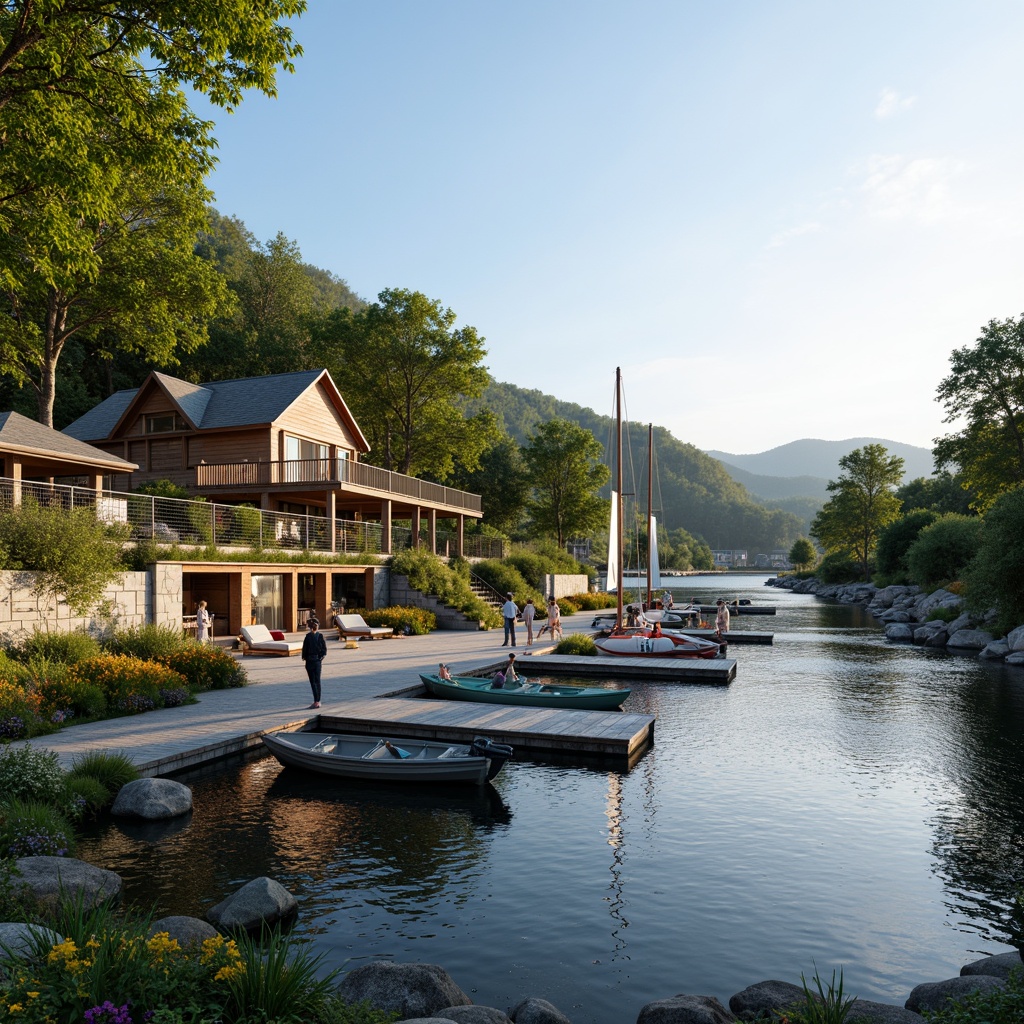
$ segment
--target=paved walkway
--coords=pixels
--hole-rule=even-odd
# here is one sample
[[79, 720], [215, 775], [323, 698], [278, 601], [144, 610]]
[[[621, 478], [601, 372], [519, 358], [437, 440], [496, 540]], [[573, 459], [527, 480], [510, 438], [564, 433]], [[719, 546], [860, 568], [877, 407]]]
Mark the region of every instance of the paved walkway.
[[[124, 752], [144, 774], [159, 774], [200, 763], [257, 744], [259, 735], [266, 730], [302, 726], [318, 713], [307, 709], [312, 697], [300, 657], [249, 656], [240, 658], [249, 678], [249, 686], [200, 694], [196, 704], [66, 728], [57, 733], [29, 740], [30, 745], [57, 751], [61, 764], [68, 768], [76, 755], [91, 751]], [[346, 701], [380, 696], [419, 686], [419, 672], [434, 671], [441, 660], [451, 665], [453, 674], [503, 662], [508, 650], [501, 647], [501, 629], [485, 631], [435, 631], [429, 635], [360, 642], [357, 649], [346, 649], [344, 642], [328, 639], [328, 655], [323, 667], [322, 713], [343, 716]], [[594, 613], [580, 613], [563, 619], [565, 634], [588, 629]], [[550, 645], [525, 648], [525, 630], [517, 629], [518, 656], [549, 651]]]

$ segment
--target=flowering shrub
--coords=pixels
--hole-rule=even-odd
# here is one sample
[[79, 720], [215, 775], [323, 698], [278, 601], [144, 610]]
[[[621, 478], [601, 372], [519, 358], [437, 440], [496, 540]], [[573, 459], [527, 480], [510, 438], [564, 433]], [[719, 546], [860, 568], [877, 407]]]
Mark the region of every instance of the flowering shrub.
[[229, 653], [214, 645], [189, 642], [172, 653], [160, 656], [157, 660], [182, 676], [193, 693], [245, 686], [247, 681], [245, 671]]
[[39, 713], [51, 723], [59, 725], [75, 718], [88, 719], [101, 717], [106, 712], [106, 699], [99, 688], [78, 677], [73, 669], [63, 663], [34, 659], [27, 665], [27, 671], [32, 679], [32, 686], [39, 701]]
[[103, 646], [106, 653], [127, 655], [144, 659], [163, 659], [173, 654], [189, 642], [180, 631], [166, 626], [148, 625], [140, 625], [114, 631], [104, 642]]
[[27, 856], [65, 856], [74, 851], [74, 834], [72, 825], [67, 818], [52, 806], [35, 801], [15, 800], [6, 801], [0, 808], [0, 850], [3, 856], [15, 859]]
[[66, 809], [65, 775], [59, 763], [56, 751], [38, 749], [28, 746], [6, 746], [0, 749], [0, 793], [6, 801], [14, 800], [37, 801]]
[[392, 606], [371, 611], [362, 610], [361, 614], [369, 626], [391, 626], [396, 633], [403, 633], [407, 635], [425, 635], [436, 628], [436, 616], [431, 612], [415, 607]]
[[28, 690], [25, 684], [18, 680], [0, 677], [0, 736], [10, 739], [20, 738], [25, 735], [29, 725], [38, 717], [40, 703], [37, 696]]
[[177, 673], [161, 664], [123, 655], [102, 655], [80, 662], [74, 669], [74, 675], [78, 680], [98, 687], [104, 695], [111, 710], [124, 714], [138, 713], [159, 706], [160, 689], [172, 690], [185, 686], [185, 680]]
[[174, 688], [172, 689], [161, 689], [159, 692], [160, 701], [165, 708], [178, 707], [193, 701], [189, 692], [186, 688]]

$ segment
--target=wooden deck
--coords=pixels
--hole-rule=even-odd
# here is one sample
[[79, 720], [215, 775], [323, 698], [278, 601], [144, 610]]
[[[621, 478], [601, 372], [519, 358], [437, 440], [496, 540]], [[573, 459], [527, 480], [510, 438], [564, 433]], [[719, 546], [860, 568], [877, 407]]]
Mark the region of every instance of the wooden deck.
[[[727, 644], [746, 645], [773, 645], [774, 633], [750, 630], [731, 630], [726, 634]], [[687, 628], [682, 631], [691, 636], [709, 639], [715, 639], [717, 635], [715, 629], [691, 629]]]
[[518, 753], [609, 756], [631, 760], [645, 750], [653, 740], [655, 719], [651, 715], [482, 704], [465, 701], [440, 701], [380, 697], [358, 701], [347, 701], [339, 711], [319, 715], [317, 731], [348, 731], [373, 735], [386, 734], [388, 738], [411, 738], [469, 742], [477, 735], [486, 735], [494, 740], [512, 745]]
[[736, 677], [736, 660], [728, 658], [701, 659], [693, 658], [662, 658], [611, 656], [577, 656], [544, 654], [525, 657], [517, 661], [517, 668], [520, 674], [537, 675], [550, 674], [609, 679], [615, 678], [727, 685]]

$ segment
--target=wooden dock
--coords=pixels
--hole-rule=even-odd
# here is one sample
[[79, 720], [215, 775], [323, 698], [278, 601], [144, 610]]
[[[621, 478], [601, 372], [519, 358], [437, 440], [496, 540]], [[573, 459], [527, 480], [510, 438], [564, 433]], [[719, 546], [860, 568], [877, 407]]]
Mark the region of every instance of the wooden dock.
[[615, 712], [586, 711], [486, 704], [463, 701], [441, 701], [381, 697], [348, 701], [337, 712], [319, 715], [317, 731], [355, 732], [397, 738], [435, 739], [450, 742], [469, 743], [475, 735], [485, 735], [499, 742], [511, 744], [518, 754], [596, 756], [620, 758], [630, 762], [653, 742], [655, 718], [649, 715]]
[[699, 659], [695, 658], [666, 658], [607, 656], [577, 656], [545, 654], [523, 657], [516, 662], [520, 675], [556, 674], [593, 678], [616, 678], [727, 685], [736, 677], [736, 660], [728, 658]]
[[[772, 645], [774, 637], [773, 632], [768, 632], [749, 630], [732, 630], [726, 634], [727, 644], [748, 645]], [[687, 629], [681, 630], [690, 636], [715, 640], [717, 636], [715, 629]]]

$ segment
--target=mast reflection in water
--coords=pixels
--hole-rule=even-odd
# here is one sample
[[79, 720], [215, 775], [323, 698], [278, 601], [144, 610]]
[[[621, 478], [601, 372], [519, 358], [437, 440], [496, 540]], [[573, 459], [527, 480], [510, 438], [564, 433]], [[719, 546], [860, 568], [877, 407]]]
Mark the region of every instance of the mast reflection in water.
[[296, 929], [334, 967], [376, 958], [439, 963], [477, 1003], [508, 1009], [526, 994], [546, 997], [579, 1024], [633, 1020], [643, 1003], [685, 992], [727, 997], [749, 984], [770, 977], [791, 980], [842, 965], [852, 994], [902, 1004], [915, 983], [953, 976], [967, 960], [1008, 949], [1008, 909], [1014, 886], [1024, 881], [1024, 670], [886, 642], [876, 623], [861, 610], [761, 588], [757, 580], [677, 580], [676, 600], [746, 597], [779, 605], [774, 620], [738, 617], [733, 627], [775, 630], [774, 647], [730, 647], [740, 665], [732, 687], [637, 684], [625, 709], [657, 714], [656, 746], [627, 773], [513, 760], [491, 786], [439, 793], [360, 787], [283, 770], [273, 758], [184, 777], [195, 787], [193, 819], [157, 833], [107, 827], [81, 844], [80, 856], [123, 875], [128, 898], [164, 913], [198, 914], [253, 877], [269, 874], [294, 893], [301, 907]]

